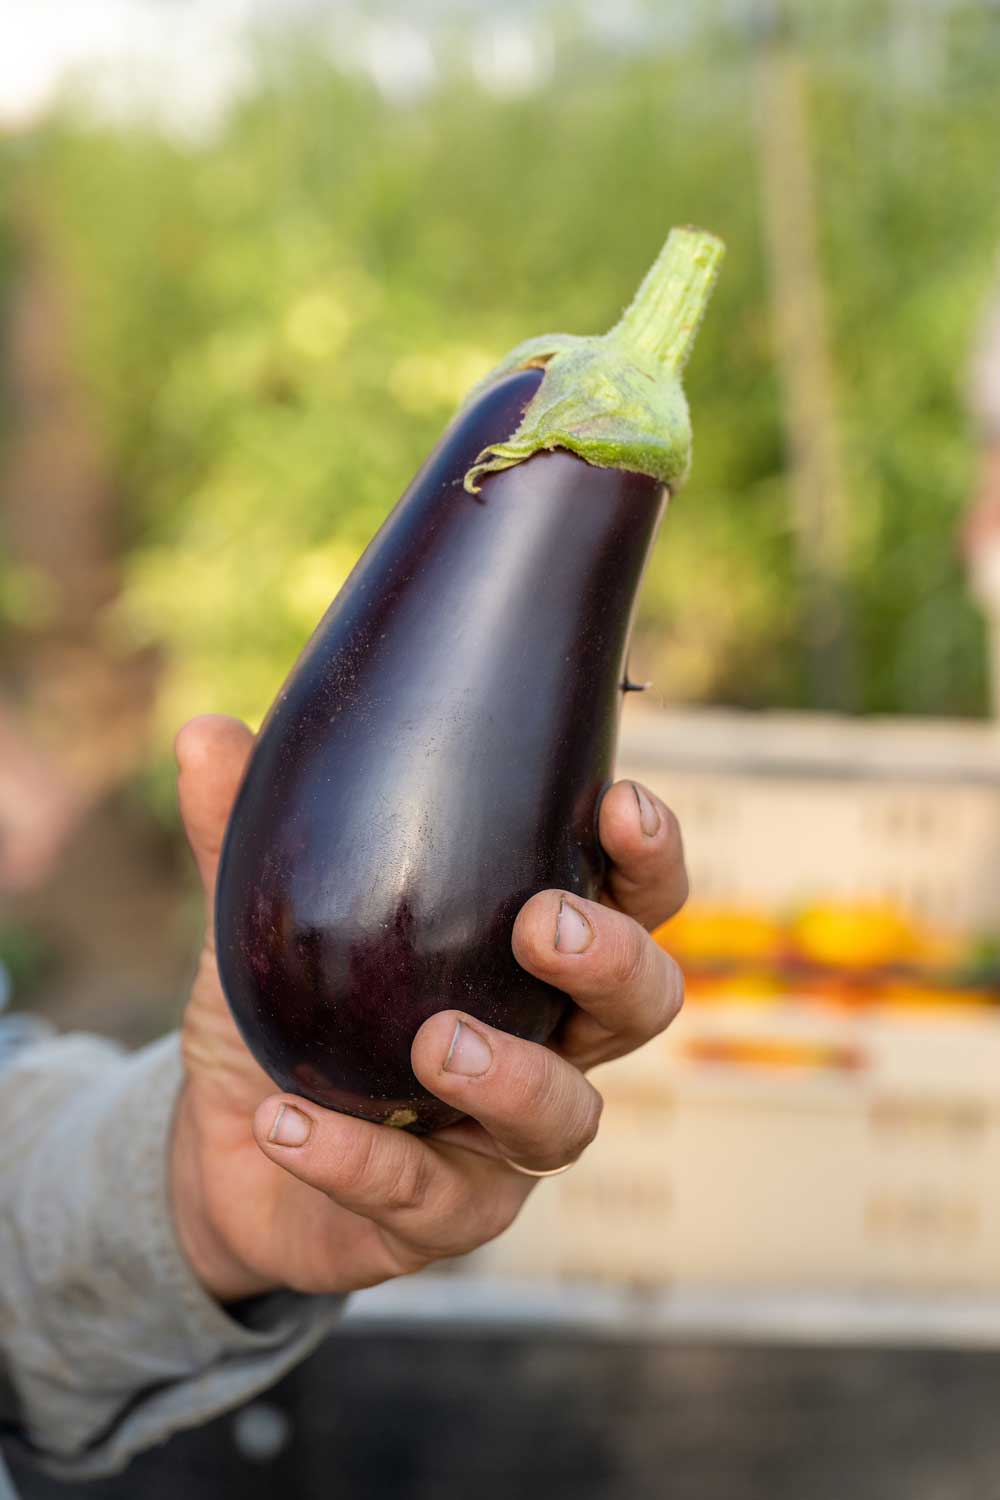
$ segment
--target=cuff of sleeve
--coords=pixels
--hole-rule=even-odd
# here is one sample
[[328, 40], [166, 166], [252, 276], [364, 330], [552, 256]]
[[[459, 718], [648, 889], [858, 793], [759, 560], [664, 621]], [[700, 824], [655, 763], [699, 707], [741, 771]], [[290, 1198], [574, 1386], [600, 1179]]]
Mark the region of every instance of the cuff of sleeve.
[[46, 1468], [80, 1477], [118, 1469], [139, 1449], [230, 1408], [277, 1379], [315, 1347], [334, 1323], [343, 1299], [282, 1292], [255, 1299], [240, 1322], [200, 1287], [177, 1242], [169, 1201], [168, 1146], [173, 1115], [183, 1076], [178, 1038], [174, 1034], [127, 1058], [116, 1055], [51, 1117], [43, 1147], [22, 1194], [17, 1219], [19, 1257], [34, 1294], [28, 1312], [37, 1326], [24, 1329], [24, 1359], [15, 1362], [30, 1441], [45, 1454]]
[[278, 1292], [255, 1300], [250, 1319], [237, 1320], [201, 1286], [180, 1248], [170, 1207], [169, 1144], [173, 1118], [183, 1080], [179, 1037], [174, 1033], [127, 1059], [107, 1124], [112, 1138], [107, 1144], [106, 1182], [128, 1184], [127, 1201], [112, 1208], [107, 1248], [131, 1285], [148, 1289], [141, 1312], [143, 1327], [160, 1356], [179, 1366], [197, 1370], [225, 1358], [279, 1346], [295, 1331], [310, 1300], [298, 1294]]

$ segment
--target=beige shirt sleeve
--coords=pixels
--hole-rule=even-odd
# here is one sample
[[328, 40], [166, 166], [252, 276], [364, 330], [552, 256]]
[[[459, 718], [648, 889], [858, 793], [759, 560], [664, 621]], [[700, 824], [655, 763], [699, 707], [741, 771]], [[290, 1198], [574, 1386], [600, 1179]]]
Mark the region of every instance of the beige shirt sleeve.
[[193, 1275], [176, 1241], [168, 1199], [168, 1138], [182, 1074], [176, 1035], [130, 1055], [93, 1036], [71, 1035], [37, 1043], [20, 1052], [0, 1073], [0, 1352], [17, 1399], [23, 1443], [50, 1472], [79, 1479], [117, 1470], [138, 1450], [236, 1405], [274, 1381], [315, 1348], [336, 1320], [343, 1299], [278, 1293], [242, 1305], [239, 1320], [206, 1294]]

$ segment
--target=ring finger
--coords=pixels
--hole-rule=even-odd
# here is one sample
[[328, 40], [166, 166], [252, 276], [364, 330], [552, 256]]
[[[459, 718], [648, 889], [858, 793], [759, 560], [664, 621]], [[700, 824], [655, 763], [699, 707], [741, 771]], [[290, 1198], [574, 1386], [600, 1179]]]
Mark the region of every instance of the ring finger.
[[[416, 1035], [411, 1056], [416, 1077], [432, 1092], [481, 1124], [500, 1157], [531, 1172], [551, 1172], [574, 1162], [596, 1136], [602, 1108], [602, 1098], [579, 1070], [551, 1049], [519, 1039], [460, 1012], [444, 1011], [428, 1019]], [[448, 1144], [448, 1131], [435, 1138]], [[457, 1145], [462, 1139], [456, 1134], [450, 1137]]]

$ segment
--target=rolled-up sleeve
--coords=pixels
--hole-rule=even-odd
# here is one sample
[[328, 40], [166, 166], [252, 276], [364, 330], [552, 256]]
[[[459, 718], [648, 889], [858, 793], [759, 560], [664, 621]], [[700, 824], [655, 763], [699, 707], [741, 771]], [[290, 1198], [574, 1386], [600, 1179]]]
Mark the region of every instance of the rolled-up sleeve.
[[169, 1204], [168, 1142], [182, 1075], [178, 1039], [172, 1035], [133, 1055], [92, 1036], [66, 1036], [35, 1044], [21, 1052], [0, 1074], [0, 1348], [17, 1397], [23, 1441], [49, 1471], [82, 1478], [119, 1469], [138, 1450], [231, 1407], [273, 1382], [315, 1348], [337, 1319], [343, 1299], [276, 1293], [243, 1305], [234, 1317], [200, 1288], [177, 1242]]

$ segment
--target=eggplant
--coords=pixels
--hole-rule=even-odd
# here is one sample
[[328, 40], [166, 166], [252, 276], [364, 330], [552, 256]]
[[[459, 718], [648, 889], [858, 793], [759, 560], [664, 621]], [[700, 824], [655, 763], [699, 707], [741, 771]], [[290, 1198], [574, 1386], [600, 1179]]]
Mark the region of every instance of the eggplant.
[[666, 502], [687, 472], [691, 433], [679, 378], [721, 257], [719, 241], [699, 230], [675, 230], [622, 321], [602, 338], [545, 337], [520, 346], [476, 389], [367, 549], [295, 666], [261, 728], [231, 815], [220, 862], [216, 899], [217, 954], [224, 991], [247, 1046], [278, 1086], [324, 1106], [422, 1133], [460, 1118], [418, 1083], [409, 1063], [413, 1036], [429, 1015], [451, 1006], [534, 1042], [548, 1041], [564, 1012], [568, 997], [519, 968], [510, 949], [514, 918], [529, 896], [550, 886], [593, 898], [603, 877], [596, 816], [612, 772], [631, 618], [644, 567]]

